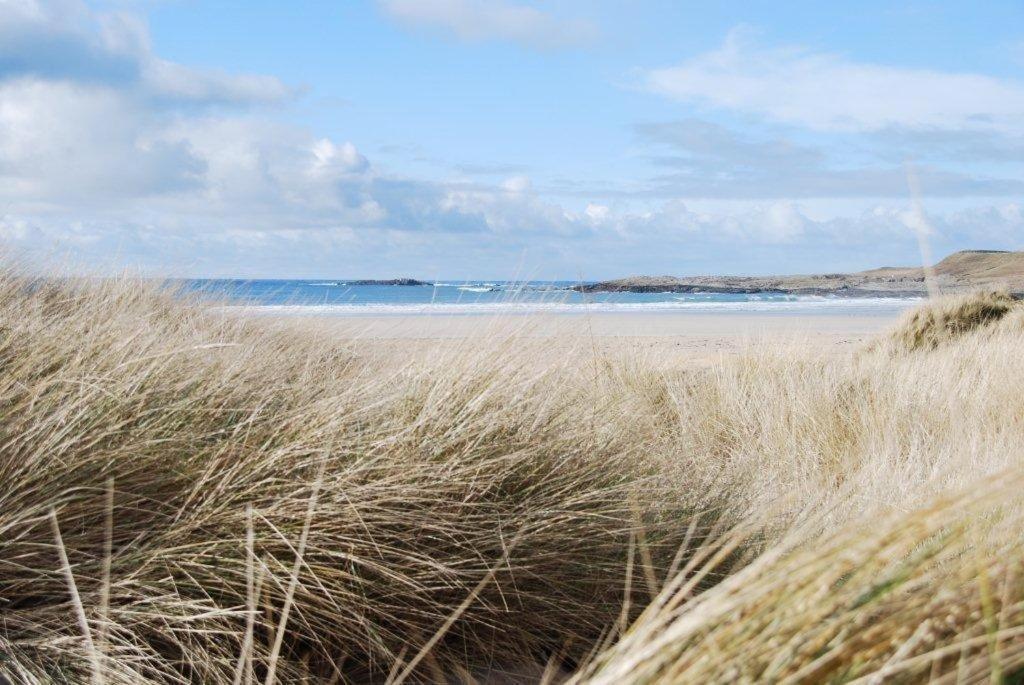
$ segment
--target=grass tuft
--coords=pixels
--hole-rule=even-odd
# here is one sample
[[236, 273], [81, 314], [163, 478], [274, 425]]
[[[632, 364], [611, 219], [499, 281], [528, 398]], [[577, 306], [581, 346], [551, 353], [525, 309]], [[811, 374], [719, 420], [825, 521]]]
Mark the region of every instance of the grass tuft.
[[923, 350], [933, 350], [940, 346], [952, 343], [964, 336], [974, 332], [989, 329], [1015, 309], [1020, 309], [1020, 305], [1009, 294], [999, 291], [984, 291], [966, 295], [954, 296], [921, 306], [908, 312], [897, 327], [886, 337], [877, 342], [875, 346], [896, 353], [910, 353]]
[[788, 352], [764, 346], [705, 366], [639, 357], [601, 356], [592, 346], [551, 348], [542, 338], [495, 334], [414, 350], [378, 351], [371, 344], [234, 316], [138, 280], [31, 279], [10, 270], [0, 274], [0, 640], [0, 676], [11, 683], [502, 682], [866, 682], [1009, 678], [1024, 667], [1023, 509], [1019, 498], [1024, 427], [1024, 317], [1008, 296], [987, 294], [928, 303], [874, 345], [886, 354]]

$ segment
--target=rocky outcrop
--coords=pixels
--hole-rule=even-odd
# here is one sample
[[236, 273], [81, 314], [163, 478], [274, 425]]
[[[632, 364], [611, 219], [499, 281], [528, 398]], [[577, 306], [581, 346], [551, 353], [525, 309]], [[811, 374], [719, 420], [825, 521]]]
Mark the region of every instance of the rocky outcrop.
[[[852, 297], [907, 297], [927, 294], [926, 270], [919, 267], [883, 267], [877, 269], [847, 274], [827, 274], [757, 277], [749, 276], [698, 277], [640, 276], [579, 285], [572, 289], [582, 292], [693, 293], [732, 293], [743, 294], [766, 293], [802, 295], [828, 295]], [[1005, 290], [1017, 296], [1024, 296], [1024, 252], [1009, 252], [974, 250], [954, 253], [929, 270], [941, 291], [952, 293], [988, 288]]]
[[373, 280], [375, 279], [352, 280], [343, 282], [345, 285], [356, 286], [432, 286], [434, 283], [421, 281], [411, 278], [395, 278], [397, 279]]

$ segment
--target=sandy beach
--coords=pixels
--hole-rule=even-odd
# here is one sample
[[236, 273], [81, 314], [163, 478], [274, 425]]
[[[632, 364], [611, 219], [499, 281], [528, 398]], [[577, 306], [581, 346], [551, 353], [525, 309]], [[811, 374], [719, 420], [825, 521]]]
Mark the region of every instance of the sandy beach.
[[851, 349], [893, 324], [899, 316], [892, 314], [823, 314], [819, 315], [756, 313], [593, 313], [587, 314], [480, 315], [344, 316], [275, 316], [276, 322], [286, 327], [298, 327], [330, 337], [339, 337], [370, 344], [365, 347], [386, 350], [396, 349], [409, 352], [486, 337], [491, 345], [497, 339], [513, 337], [525, 344], [535, 341], [545, 348], [557, 350], [577, 349], [607, 353], [643, 351], [655, 357], [700, 361], [765, 346], [783, 346], [822, 353], [835, 353]]

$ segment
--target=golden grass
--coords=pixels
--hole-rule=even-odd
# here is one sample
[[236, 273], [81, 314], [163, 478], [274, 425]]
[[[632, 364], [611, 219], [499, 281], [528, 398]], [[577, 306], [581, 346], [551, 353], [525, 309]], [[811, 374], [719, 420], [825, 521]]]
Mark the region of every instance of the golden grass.
[[135, 281], [38, 281], [9, 272], [0, 278], [0, 673], [12, 683], [461, 682], [532, 682], [572, 677], [581, 682], [805, 682], [1006, 676], [1022, 663], [1020, 461], [1024, 435], [1024, 321], [1016, 304], [997, 294], [937, 303], [861, 354], [816, 357], [757, 351], [701, 369], [634, 358], [598, 358], [592, 348], [567, 355], [543, 355], [536, 340], [491, 336], [453, 344], [416, 357], [365, 355], [359, 346], [239, 319]]
[[1016, 308], [1017, 303], [1009, 294], [999, 291], [991, 291], [951, 297], [937, 303], [910, 311], [890, 335], [878, 341], [876, 346], [896, 353], [916, 351], [922, 349], [933, 349], [952, 342], [964, 335], [989, 326], [1002, 318]]
[[[875, 518], [869, 525], [845, 526], [815, 539], [813, 544], [780, 542], [703, 594], [694, 594], [691, 579], [710, 570], [698, 564], [684, 570], [617, 645], [602, 654], [576, 677], [575, 682], [601, 683], [910, 682], [1018, 682], [1024, 673], [1024, 595], [1021, 490], [1024, 480], [1017, 470], [978, 483], [979, 489], [938, 500], [913, 511]], [[704, 563], [713, 569], [714, 559]]]

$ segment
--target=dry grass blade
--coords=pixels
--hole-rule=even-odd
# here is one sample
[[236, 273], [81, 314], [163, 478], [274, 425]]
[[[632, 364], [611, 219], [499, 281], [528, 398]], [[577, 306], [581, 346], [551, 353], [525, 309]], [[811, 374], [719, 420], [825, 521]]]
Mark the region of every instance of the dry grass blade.
[[[1018, 469], [979, 482], [980, 489], [944, 499], [906, 515], [878, 518], [868, 529], [862, 524], [847, 526], [810, 545], [800, 543], [782, 554], [769, 553], [688, 604], [663, 600], [637, 621], [623, 640], [603, 654], [584, 672], [586, 683], [758, 682], [801, 683], [832, 682], [922, 682], [947, 674], [971, 682], [983, 679], [1004, 683], [1007, 671], [1019, 678], [1024, 661], [1024, 586], [1013, 569], [1024, 550], [1024, 540], [1017, 533], [1024, 522], [1020, 490], [1024, 476]], [[993, 578], [1005, 579], [1002, 626], [995, 623], [997, 600], [991, 590]]]
[[114, 489], [115, 481], [112, 477], [107, 480], [105, 494], [104, 537], [103, 558], [98, 616], [99, 626], [97, 637], [98, 648], [102, 661], [101, 672], [106, 671], [106, 660], [109, 649], [107, 637], [109, 628], [110, 598], [110, 591], [113, 556], [114, 514]]
[[276, 682], [278, 659], [284, 638], [296, 589], [298, 585], [300, 572], [303, 562], [310, 529], [324, 477], [327, 462], [325, 458], [320, 465], [313, 483], [302, 530], [296, 550], [294, 563], [290, 576], [278, 624], [275, 631], [273, 644], [267, 660], [267, 673], [264, 681], [265, 685], [271, 685]]
[[66, 581], [68, 591], [85, 646], [85, 650], [90, 662], [92, 682], [100, 685], [105, 682], [100, 655], [93, 640], [90, 625], [77, 586], [61, 533], [56, 510], [51, 507], [49, 515], [55, 546], [60, 559], [62, 571]]
[[248, 685], [252, 678], [252, 657], [253, 635], [255, 625], [257, 606], [257, 592], [254, 568], [255, 564], [255, 530], [251, 503], [246, 505], [246, 608], [247, 612], [245, 632], [236, 664], [233, 685], [240, 685], [244, 682]]
[[508, 562], [509, 556], [519, 541], [518, 535], [507, 545], [503, 544], [504, 550], [502, 557], [492, 566], [457, 608], [445, 620], [432, 636], [427, 640], [413, 657], [405, 664], [400, 672], [389, 678], [387, 682], [392, 685], [399, 685], [407, 680], [413, 673], [421, 661], [428, 656], [437, 644], [454, 624], [477, 598], [486, 586], [493, 582], [496, 573]]

